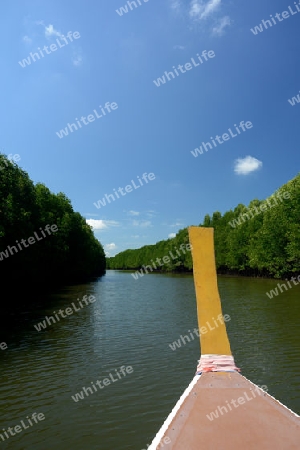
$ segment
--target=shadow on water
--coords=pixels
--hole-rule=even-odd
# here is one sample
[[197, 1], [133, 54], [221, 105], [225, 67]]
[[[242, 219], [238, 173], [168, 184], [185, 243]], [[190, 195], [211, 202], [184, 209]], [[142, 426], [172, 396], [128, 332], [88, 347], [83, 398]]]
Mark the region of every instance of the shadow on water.
[[26, 334], [27, 330], [32, 328], [32, 324], [40, 321], [46, 315], [51, 315], [52, 312], [59, 309], [59, 307], [64, 308], [68, 306], [72, 297], [75, 302], [79, 297], [80, 299], [85, 295], [93, 295], [95, 283], [102, 283], [104, 275], [103, 276], [93, 279], [88, 282], [80, 284], [72, 284], [54, 289], [42, 287], [38, 285], [34, 286], [31, 290], [26, 289], [24, 292], [20, 286], [9, 292], [9, 297], [4, 302], [2, 299], [2, 305], [0, 317], [0, 341], [10, 342], [17, 346], [23, 334]]

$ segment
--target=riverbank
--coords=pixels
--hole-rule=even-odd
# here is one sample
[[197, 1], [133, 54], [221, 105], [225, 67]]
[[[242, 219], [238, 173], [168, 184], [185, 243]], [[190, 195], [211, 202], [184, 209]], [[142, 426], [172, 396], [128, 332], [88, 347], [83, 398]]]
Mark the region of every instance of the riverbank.
[[[252, 273], [246, 272], [242, 273], [237, 271], [236, 272], [232, 271], [226, 271], [218, 270], [216, 275], [229, 278], [260, 279], [265, 280], [284, 281], [288, 278], [276, 278], [271, 275], [265, 274], [257, 274], [253, 272]], [[154, 270], [154, 271], [146, 273], [150, 275], [159, 274], [185, 275], [189, 275], [193, 276], [193, 270], [172, 270], [168, 271], [164, 270]], [[112, 271], [118, 271], [126, 273], [135, 273], [141, 269], [107, 269], [107, 272]], [[296, 273], [292, 273], [287, 276], [290, 278]], [[138, 278], [133, 277], [136, 279]]]

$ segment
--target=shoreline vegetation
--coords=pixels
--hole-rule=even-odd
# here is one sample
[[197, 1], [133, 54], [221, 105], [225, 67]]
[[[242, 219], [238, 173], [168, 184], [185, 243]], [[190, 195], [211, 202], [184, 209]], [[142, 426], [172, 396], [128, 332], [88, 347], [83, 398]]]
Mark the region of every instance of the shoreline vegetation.
[[[214, 227], [214, 233], [217, 271], [219, 275], [283, 279], [300, 274], [300, 173], [297, 176], [278, 189], [275, 193], [265, 200], [253, 199], [247, 207], [242, 204], [237, 205], [235, 209], [227, 211], [223, 215], [217, 211], [211, 215], [206, 214], [201, 227]], [[150, 266], [152, 261], [158, 258], [162, 259], [176, 248], [189, 244], [188, 229], [186, 228], [178, 231], [175, 237], [136, 249], [128, 249], [112, 257], [106, 259], [106, 268], [116, 270], [146, 271], [142, 268]], [[190, 251], [181, 254], [175, 261], [171, 260], [159, 268], [150, 267], [147, 273], [192, 273], [192, 260]], [[252, 210], [259, 211], [256, 215], [248, 213]]]
[[[87, 224], [85, 218], [73, 210], [70, 200], [62, 193], [54, 194], [42, 183], [33, 183], [27, 173], [7, 158], [4, 154], [0, 154], [0, 165], [6, 168], [0, 172], [0, 277], [2, 288], [7, 287], [7, 291], [11, 294], [22, 294], [15, 297], [13, 302], [2, 302], [3, 307], [7, 310], [18, 306], [17, 301], [23, 306], [31, 303], [36, 292], [42, 287], [43, 291], [48, 290], [68, 284], [75, 284], [93, 279], [104, 275], [106, 270], [105, 254], [102, 245], [95, 237], [91, 226]], [[39, 229], [44, 237], [36, 240], [31, 236], [38, 237]], [[24, 236], [32, 245], [27, 245]], [[50, 224], [56, 224], [51, 227], [52, 234], [49, 230]], [[25, 298], [24, 293], [29, 294]]]

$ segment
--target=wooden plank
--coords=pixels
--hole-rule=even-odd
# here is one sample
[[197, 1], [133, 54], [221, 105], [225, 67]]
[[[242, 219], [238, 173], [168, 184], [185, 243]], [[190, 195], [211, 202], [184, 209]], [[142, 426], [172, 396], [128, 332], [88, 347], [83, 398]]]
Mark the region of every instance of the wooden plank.
[[[212, 354], [231, 355], [231, 350], [225, 323], [221, 324], [219, 319], [222, 314], [221, 302], [218, 290], [215, 261], [214, 246], [214, 232], [213, 228], [189, 227], [189, 237], [192, 248], [193, 268], [197, 305], [198, 323], [200, 332], [201, 348], [201, 354]], [[209, 331], [204, 334], [201, 333], [201, 327], [206, 327]], [[219, 325], [217, 328], [214, 321]]]

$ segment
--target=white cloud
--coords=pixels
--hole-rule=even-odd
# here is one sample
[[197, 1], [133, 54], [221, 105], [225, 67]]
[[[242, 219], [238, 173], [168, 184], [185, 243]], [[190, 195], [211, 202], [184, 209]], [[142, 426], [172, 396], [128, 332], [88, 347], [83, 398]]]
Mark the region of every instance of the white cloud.
[[211, 0], [204, 2], [206, 1], [200, 0], [192, 0], [190, 5], [190, 9], [189, 13], [190, 17], [199, 20], [205, 19], [215, 12], [219, 7], [221, 3], [222, 0]]
[[139, 235], [133, 235], [130, 237], [137, 239], [141, 236]]
[[[64, 36], [57, 30], [56, 30], [52, 24], [47, 25], [49, 26], [45, 26], [45, 36], [48, 38], [50, 38], [54, 36], [60, 37]], [[39, 22], [42, 24], [44, 23]]]
[[85, 221], [91, 226], [92, 226], [93, 230], [99, 230], [108, 229], [109, 227], [118, 226], [119, 226], [119, 223], [115, 221], [111, 220], [105, 220], [89, 219]]
[[[229, 16], [222, 16], [220, 12], [222, 5], [222, 0], [187, 0], [185, 4], [178, 0], [170, 0], [170, 8], [178, 13], [182, 16], [187, 16], [191, 22], [188, 26], [189, 30], [202, 28], [202, 31], [209, 31], [208, 26], [213, 36], [222, 36], [224, 33], [224, 29], [232, 24], [232, 22]], [[183, 50], [186, 48], [181, 45], [174, 45], [173, 49]], [[208, 18], [215, 22], [213, 26], [207, 24]]]
[[32, 39], [28, 36], [27, 35], [23, 36], [22, 40], [27, 44], [31, 44], [32, 43]]
[[170, 227], [180, 227], [184, 225], [184, 224], [178, 221], [170, 225]]
[[131, 211], [128, 211], [128, 215], [134, 216], [138, 216], [141, 214], [138, 212], [133, 210], [129, 210]]
[[176, 233], [170, 233], [168, 236], [168, 238], [172, 238], [176, 237]]
[[147, 212], [146, 210], [146, 216], [150, 218], [151, 218], [155, 217], [158, 213], [156, 211], [152, 210], [148, 210]]
[[73, 54], [72, 62], [74, 66], [79, 66], [81, 65], [83, 60], [82, 55], [82, 54], [81, 50], [75, 50], [74, 49]]
[[134, 226], [145, 227], [143, 228], [147, 227], [151, 227], [152, 225], [151, 221], [143, 220], [139, 221], [135, 220], [133, 220], [132, 225]]
[[78, 55], [78, 56], [73, 58], [72, 63], [73, 61], [73, 65], [78, 66], [80, 66], [82, 63], [82, 56]]
[[262, 167], [263, 163], [257, 159], [251, 156], [247, 156], [244, 158], [238, 158], [238, 159], [234, 161], [234, 172], [238, 174], [239, 175], [246, 175], [254, 171], [258, 170]]
[[[46, 38], [49, 39], [56, 37], [61, 38], [65, 37], [64, 36], [61, 32], [54, 28], [53, 24], [48, 24], [50, 25], [46, 26], [43, 20], [42, 20], [34, 22], [37, 25], [42, 25], [44, 29], [44, 33]], [[77, 67], [81, 66], [83, 62], [83, 60], [81, 48], [75, 49], [73, 47], [73, 55], [71, 59], [73, 65]]]
[[215, 35], [220, 36], [224, 34], [224, 29], [226, 26], [230, 26], [232, 22], [229, 16], [225, 16], [223, 17], [217, 21], [216, 25], [212, 30], [212, 34]]
[[111, 243], [109, 244], [105, 244], [104, 246], [105, 250], [115, 250], [117, 247], [115, 243]]
[[183, 50], [186, 48], [184, 46], [180, 45], [176, 45], [172, 48], [175, 49]]
[[181, 1], [179, 0], [171, 0], [170, 2], [171, 6], [171, 10], [172, 8], [175, 12], [179, 12], [181, 8]]

